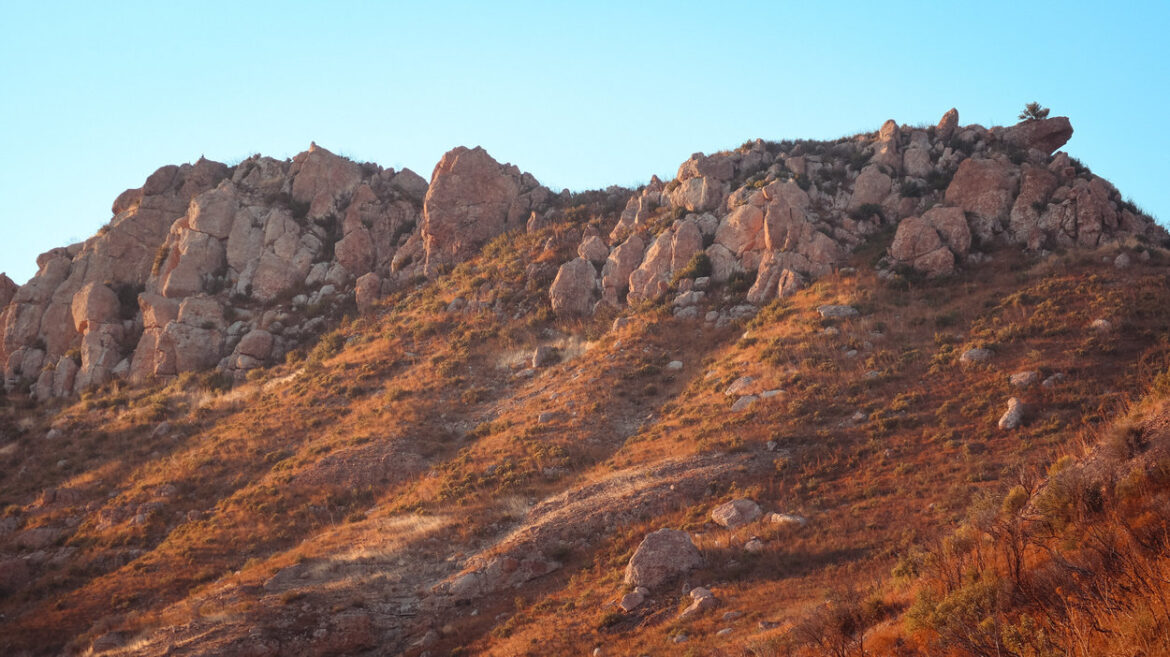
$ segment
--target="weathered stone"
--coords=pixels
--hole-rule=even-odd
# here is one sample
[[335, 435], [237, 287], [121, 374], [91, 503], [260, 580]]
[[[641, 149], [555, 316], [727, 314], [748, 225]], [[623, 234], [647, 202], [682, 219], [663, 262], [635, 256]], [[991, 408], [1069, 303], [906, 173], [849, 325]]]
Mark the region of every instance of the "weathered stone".
[[717, 506], [711, 513], [711, 519], [717, 524], [728, 529], [736, 529], [755, 521], [761, 517], [762, 511], [756, 502], [746, 499], [736, 499]]
[[866, 205], [880, 205], [890, 193], [892, 184], [892, 179], [880, 170], [876, 164], [870, 164], [863, 169], [854, 182], [854, 188], [847, 207], [848, 211], [853, 212]]
[[590, 236], [582, 241], [577, 250], [578, 256], [598, 265], [606, 262], [609, 255], [609, 249], [601, 238], [597, 236]]
[[1068, 142], [1074, 132], [1068, 117], [1054, 117], [1045, 119], [1026, 120], [1016, 125], [1003, 130], [1001, 136], [1004, 141], [1017, 145], [1025, 149], [1033, 149], [1041, 151], [1046, 154], [1052, 153]]
[[985, 242], [990, 241], [1003, 230], [1003, 223], [1007, 218], [1018, 188], [1018, 180], [1009, 163], [996, 160], [976, 158], [969, 158], [962, 161], [945, 194], [946, 203], [956, 206], [973, 215], [972, 233]]
[[948, 141], [954, 134], [958, 127], [959, 115], [957, 109], [953, 108], [945, 113], [937, 125], [935, 134], [936, 138], [944, 142]]
[[1012, 430], [1018, 428], [1022, 423], [1025, 409], [1023, 404], [1017, 397], [1009, 398], [1007, 411], [1003, 415], [998, 422], [998, 428], [1006, 430]]
[[550, 300], [553, 311], [560, 317], [581, 316], [591, 314], [595, 301], [595, 295], [598, 285], [597, 274], [593, 265], [586, 259], [579, 257], [560, 267], [550, 289]]
[[616, 306], [625, 298], [629, 291], [629, 279], [632, 272], [636, 270], [642, 261], [645, 245], [641, 235], [633, 234], [611, 252], [608, 257], [602, 270], [602, 279], [603, 299], [611, 305]]
[[359, 277], [356, 282], [354, 291], [355, 295], [355, 302], [360, 313], [368, 313], [376, 302], [381, 296], [382, 280], [380, 276], [372, 271]]
[[974, 348], [966, 351], [961, 355], [959, 361], [964, 364], [980, 364], [989, 362], [993, 356], [993, 352], [985, 348]]
[[308, 205], [307, 218], [314, 220], [332, 215], [340, 210], [340, 203], [361, 181], [362, 176], [360, 168], [356, 163], [338, 156], [312, 143], [310, 148], [294, 157], [290, 171], [293, 180], [290, 193], [294, 201]]
[[856, 309], [851, 306], [845, 305], [823, 305], [817, 308], [819, 314], [824, 318], [840, 319], [856, 317], [860, 314]]
[[626, 567], [624, 579], [626, 584], [645, 587], [652, 590], [669, 580], [701, 566], [703, 562], [701, 555], [686, 532], [669, 529], [661, 529], [647, 535], [639, 545]]
[[434, 276], [444, 267], [463, 260], [489, 240], [504, 232], [522, 228], [530, 213], [542, 198], [535, 180], [512, 165], [501, 165], [482, 148], [469, 149], [460, 146], [445, 154], [436, 166], [424, 201], [422, 233], [426, 255], [424, 269], [428, 276]]

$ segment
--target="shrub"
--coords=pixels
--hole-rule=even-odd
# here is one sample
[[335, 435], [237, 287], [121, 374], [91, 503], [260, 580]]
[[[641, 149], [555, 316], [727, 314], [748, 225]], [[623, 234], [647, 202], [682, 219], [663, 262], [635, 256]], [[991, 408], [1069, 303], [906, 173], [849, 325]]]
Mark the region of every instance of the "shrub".
[[712, 265], [710, 259], [705, 252], [699, 252], [693, 256], [691, 260], [681, 269], [676, 272], [673, 277], [672, 284], [686, 278], [697, 278], [710, 276], [712, 269]]
[[1038, 120], [1047, 118], [1050, 112], [1049, 108], [1043, 108], [1038, 102], [1034, 101], [1026, 104], [1025, 109], [1017, 116], [1021, 120]]

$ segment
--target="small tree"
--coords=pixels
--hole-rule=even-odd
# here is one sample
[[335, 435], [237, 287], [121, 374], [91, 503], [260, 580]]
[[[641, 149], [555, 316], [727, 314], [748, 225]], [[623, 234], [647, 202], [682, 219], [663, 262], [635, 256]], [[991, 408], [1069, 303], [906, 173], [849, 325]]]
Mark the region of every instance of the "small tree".
[[1047, 118], [1050, 110], [1041, 106], [1038, 102], [1033, 101], [1026, 104], [1025, 109], [1020, 113], [1018, 118], [1021, 120], [1035, 120]]

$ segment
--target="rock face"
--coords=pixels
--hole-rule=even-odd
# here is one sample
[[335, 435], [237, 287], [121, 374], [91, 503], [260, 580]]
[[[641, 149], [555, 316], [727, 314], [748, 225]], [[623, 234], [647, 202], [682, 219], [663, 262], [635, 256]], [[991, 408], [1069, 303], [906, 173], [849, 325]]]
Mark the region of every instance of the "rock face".
[[703, 562], [701, 555], [686, 532], [669, 529], [661, 529], [647, 535], [639, 545], [626, 567], [624, 580], [627, 585], [642, 586], [652, 590], [672, 578], [684, 574], [690, 570], [701, 566]]
[[[354, 163], [315, 145], [289, 162], [254, 156], [232, 168], [205, 160], [189, 165], [163, 167], [149, 177], [143, 187], [123, 192], [114, 203], [114, 216], [107, 227], [82, 244], [52, 250], [38, 258], [39, 273], [8, 297], [0, 280], [0, 359], [9, 391], [27, 382], [37, 397], [65, 396], [120, 376], [138, 381], [216, 366], [236, 374], [271, 362], [324, 327], [325, 323], [294, 325], [289, 311], [299, 303], [327, 313], [352, 298], [364, 307], [380, 296], [384, 282], [391, 287], [421, 271], [422, 260], [401, 259], [398, 272], [391, 267], [403, 246], [416, 236], [426, 182], [409, 170], [399, 172]], [[268, 345], [256, 335], [269, 335]]]
[[502, 233], [524, 227], [531, 211], [542, 208], [549, 194], [530, 174], [522, 173], [514, 166], [500, 164], [481, 148], [469, 149], [460, 147], [446, 153], [435, 168], [423, 207], [422, 237], [425, 249], [425, 273], [429, 276], [437, 275], [444, 267], [467, 258], [486, 242]]
[[[436, 165], [430, 183], [416, 174], [352, 162], [315, 145], [287, 162], [255, 155], [233, 167], [206, 160], [158, 169], [141, 186], [118, 195], [109, 224], [83, 243], [50, 250], [37, 258], [37, 275], [20, 287], [0, 274], [0, 360], [6, 390], [27, 390], [39, 398], [68, 395], [117, 377], [140, 381], [214, 366], [240, 379], [246, 371], [279, 361], [289, 350], [309, 342], [350, 307], [367, 313], [378, 299], [472, 257], [485, 243], [510, 230], [547, 231], [546, 253], [576, 252], [561, 262], [533, 262], [528, 269], [529, 282], [547, 286], [552, 309], [561, 317], [590, 315], [600, 306], [670, 302], [676, 318], [705, 318], [719, 327], [836, 270], [849, 254], [887, 226], [898, 227], [883, 268], [904, 265], [937, 277], [956, 271], [970, 260], [969, 249], [1011, 245], [1035, 250], [1138, 241], [1165, 244], [1168, 235], [1105, 182], [1056, 149], [1069, 139], [1072, 125], [1063, 117], [998, 128], [960, 125], [953, 109], [930, 132], [887, 122], [876, 132], [827, 143], [748, 143], [735, 150], [689, 157], [671, 182], [654, 179], [634, 193], [619, 188], [587, 193], [605, 198], [587, 220], [568, 211], [574, 195], [553, 195], [530, 175], [493, 159], [481, 148], [452, 150]], [[482, 299], [461, 302], [467, 309], [489, 310]]]

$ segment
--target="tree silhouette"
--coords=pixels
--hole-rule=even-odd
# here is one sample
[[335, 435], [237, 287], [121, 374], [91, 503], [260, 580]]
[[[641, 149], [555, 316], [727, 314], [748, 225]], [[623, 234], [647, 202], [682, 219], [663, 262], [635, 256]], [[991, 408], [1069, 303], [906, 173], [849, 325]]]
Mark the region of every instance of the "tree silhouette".
[[1047, 118], [1050, 110], [1041, 106], [1038, 102], [1033, 101], [1026, 104], [1024, 110], [1020, 113], [1018, 118], [1021, 120], [1035, 120]]

